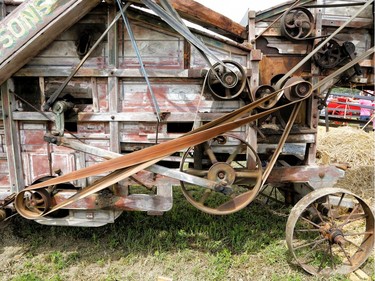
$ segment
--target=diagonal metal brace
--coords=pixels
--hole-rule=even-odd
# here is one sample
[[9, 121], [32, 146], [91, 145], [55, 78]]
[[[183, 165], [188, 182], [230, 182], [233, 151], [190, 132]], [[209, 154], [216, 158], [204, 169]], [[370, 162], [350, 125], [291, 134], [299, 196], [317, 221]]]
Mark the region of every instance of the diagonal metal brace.
[[153, 104], [155, 108], [158, 122], [161, 122], [161, 118], [160, 115], [161, 115], [159, 106], [154, 93], [152, 89], [151, 84], [149, 80], [148, 75], [144, 66], [142, 58], [138, 47], [136, 42], [135, 37], [133, 32], [129, 21], [128, 18], [123, 10], [122, 6], [119, 0], [116, 0], [120, 10], [125, 25], [129, 35], [133, 48], [135, 51], [138, 61], [140, 65], [141, 72], [145, 79], [152, 98]]
[[[52, 106], [57, 98], [58, 98], [69, 82], [74, 76], [78, 71], [84, 63], [96, 48], [105, 37], [110, 30], [119, 19], [121, 15], [119, 12], [114, 19], [103, 33], [87, 53], [81, 60], [79, 64], [75, 67], [71, 73], [59, 87], [49, 98], [43, 106], [43, 110], [46, 111]], [[120, 11], [122, 12], [127, 9], [130, 5], [130, 4], [124, 5], [124, 9]]]

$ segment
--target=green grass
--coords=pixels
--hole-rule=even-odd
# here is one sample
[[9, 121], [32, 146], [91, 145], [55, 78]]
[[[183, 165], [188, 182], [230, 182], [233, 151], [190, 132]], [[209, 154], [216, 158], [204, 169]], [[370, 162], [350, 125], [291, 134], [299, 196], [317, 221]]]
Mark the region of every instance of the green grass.
[[[0, 280], [26, 281], [41, 280], [157, 280], [157, 276], [167, 276], [176, 280], [321, 280], [307, 274], [294, 263], [285, 245], [285, 228], [287, 217], [270, 212], [265, 206], [257, 202], [253, 202], [244, 210], [228, 216], [214, 216], [203, 213], [190, 205], [178, 189], [174, 190], [174, 208], [162, 216], [153, 217], [141, 212], [125, 212], [112, 224], [97, 228], [51, 227], [39, 224], [17, 217], [9, 227], [0, 234], [3, 238], [0, 242], [0, 259], [4, 259], [5, 250], [12, 246], [22, 247], [22, 253], [8, 258], [2, 263], [9, 265], [0, 267]], [[329, 280], [346, 280], [345, 277], [333, 277]], [[289, 208], [280, 209], [281, 213], [288, 214]]]

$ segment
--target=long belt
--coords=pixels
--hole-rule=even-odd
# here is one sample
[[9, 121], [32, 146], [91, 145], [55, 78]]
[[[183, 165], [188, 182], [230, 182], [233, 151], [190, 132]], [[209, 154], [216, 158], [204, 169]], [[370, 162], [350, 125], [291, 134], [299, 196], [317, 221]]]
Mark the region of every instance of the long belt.
[[[293, 104], [299, 108], [298, 104], [310, 96], [312, 92], [312, 85], [305, 81], [302, 83], [307, 83], [311, 86], [308, 92], [304, 98], [271, 109], [254, 115], [243, 117], [246, 114], [247, 115], [260, 104], [281, 94], [284, 89], [277, 91], [271, 95], [263, 98], [210, 122], [199, 128], [179, 138], [162, 143], [113, 159], [85, 168], [70, 173], [65, 175], [42, 182], [25, 188], [18, 196], [23, 196], [24, 191], [36, 190], [62, 183], [76, 180], [108, 172], [112, 172], [111, 173], [79, 191], [75, 195], [50, 209], [44, 216], [101, 190], [148, 167], [174, 152], [194, 146], [213, 138], [214, 137], [242, 126]], [[296, 82], [288, 87], [295, 86], [302, 82]], [[288, 123], [294, 123], [295, 116]]]

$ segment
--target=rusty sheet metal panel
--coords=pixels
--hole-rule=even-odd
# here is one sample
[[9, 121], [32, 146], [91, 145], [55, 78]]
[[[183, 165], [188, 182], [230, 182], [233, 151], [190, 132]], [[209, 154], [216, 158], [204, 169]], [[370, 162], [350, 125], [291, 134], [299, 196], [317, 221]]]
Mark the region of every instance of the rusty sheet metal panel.
[[99, 0], [66, 0], [60, 1], [54, 0], [50, 1], [36, 0], [30, 0], [23, 3], [12, 13], [0, 22], [0, 56], [1, 60], [0, 65], [0, 85], [26, 63], [32, 57], [49, 44], [58, 35], [69, 26], [73, 24], [80, 18], [88, 12], [100, 2]]
[[[348, 20], [351, 16], [357, 12], [359, 6], [347, 6], [343, 7], [328, 8], [330, 7], [320, 9], [322, 12], [322, 26], [332, 26], [339, 27]], [[350, 23], [349, 23], [348, 27], [357, 28], [374, 28], [373, 15], [373, 11], [370, 5], [366, 10], [362, 12], [359, 16]], [[323, 4], [342, 3], [342, 1], [320, 0], [316, 2]], [[365, 1], [359, 0], [354, 0], [349, 3], [362, 3]]]
[[[373, 43], [373, 30], [374, 26], [373, 11], [370, 5], [366, 10], [361, 13], [358, 17], [348, 24], [348, 28], [346, 28], [334, 38], [339, 44], [341, 44], [346, 41], [352, 42], [356, 48], [356, 52], [359, 54], [363, 53], [371, 47]], [[360, 6], [347, 6], [349, 7], [321, 8], [322, 18], [322, 35], [329, 35], [335, 31], [340, 26], [346, 22], [358, 10]], [[331, 1], [323, 0], [319, 0], [324, 4], [332, 3]], [[362, 3], [364, 2], [359, 0], [354, 0], [353, 3], [357, 2]]]
[[[271, 79], [278, 75], [287, 73], [290, 69], [299, 63], [303, 58], [299, 57], [271, 56], [264, 56], [260, 62], [260, 67], [262, 71], [260, 75], [260, 84], [271, 84]], [[310, 64], [305, 64], [304, 67], [297, 70], [295, 74], [299, 76], [306, 76], [310, 75]]]

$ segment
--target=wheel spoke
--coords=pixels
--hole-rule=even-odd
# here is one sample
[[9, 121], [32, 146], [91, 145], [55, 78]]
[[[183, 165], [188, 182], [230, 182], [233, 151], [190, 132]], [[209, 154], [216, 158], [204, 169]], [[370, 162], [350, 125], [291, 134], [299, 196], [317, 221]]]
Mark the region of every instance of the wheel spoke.
[[349, 240], [344, 237], [343, 239], [347, 242], [351, 244], [357, 248], [358, 249], [362, 251], [363, 251], [365, 250], [353, 242]]
[[329, 242], [328, 244], [329, 246], [329, 250], [331, 262], [333, 269], [336, 269], [336, 264], [333, 257], [332, 246]]
[[201, 198], [200, 198], [198, 202], [203, 205], [204, 205], [204, 203], [208, 198], [210, 195], [212, 191], [213, 190], [207, 189], [204, 191], [204, 193]]
[[208, 171], [206, 170], [202, 170], [191, 168], [189, 168], [183, 171], [184, 172], [191, 175], [203, 177], [207, 175]]
[[229, 156], [226, 161], [227, 164], [229, 164], [236, 159], [237, 155], [242, 152], [244, 148], [242, 144], [239, 144], [235, 149]]
[[372, 235], [375, 233], [372, 231], [366, 231], [364, 232], [358, 233], [354, 233], [344, 234], [344, 237], [349, 236], [359, 236], [366, 235], [370, 234], [368, 235]]
[[338, 244], [340, 248], [349, 262], [352, 267], [353, 265], [351, 259], [350, 261], [350, 256], [348, 255], [346, 251], [341, 244]]
[[[366, 214], [362, 213], [361, 214], [357, 214], [352, 216], [352, 219], [351, 219], [346, 223], [341, 224], [340, 227], [351, 223], [359, 220], [364, 219], [368, 217]], [[338, 219], [345, 219], [345, 221], [348, 217], [348, 215], [341, 215], [343, 216], [339, 216]]]
[[321, 227], [310, 220], [302, 216], [301, 217], [301, 218], [310, 224], [318, 228], [319, 228]]
[[229, 99], [232, 97], [231, 90], [232, 89], [226, 88], [225, 89], [225, 97]]
[[212, 79], [214, 80], [211, 80], [210, 84], [213, 85], [221, 84], [221, 81], [219, 80], [215, 77], [215, 78]]
[[[327, 239], [324, 238], [322, 239], [320, 239], [316, 241], [315, 240], [311, 242], [301, 245], [300, 245], [296, 247], [294, 247], [294, 251], [295, 250], [302, 248], [307, 247], [311, 245], [315, 245], [311, 248], [313, 249], [318, 245], [322, 243]], [[319, 238], [318, 236], [316, 239]]]
[[344, 223], [338, 226], [341, 227], [341, 228], [350, 222], [354, 221], [355, 220], [350, 221], [351, 216], [356, 212], [359, 207], [359, 204], [357, 204], [353, 209], [349, 215], [346, 219]]
[[312, 204], [314, 209], [315, 209], [316, 212], [321, 222], [324, 223], [324, 221], [321, 215], [320, 210], [319, 212], [315, 204]]
[[210, 160], [212, 164], [214, 164], [218, 162], [214, 153], [212, 149], [206, 141], [204, 144], [204, 149]]
[[317, 228], [313, 229], [297, 229], [294, 231], [299, 232], [318, 232], [321, 230], [319, 229], [315, 229]]
[[42, 204], [40, 203], [44, 203], [44, 200], [42, 199], [38, 199], [34, 201], [37, 205]]
[[345, 193], [342, 193], [342, 194], [338, 203], [337, 208], [339, 208], [342, 202], [345, 195]]
[[236, 170], [236, 178], [259, 178], [260, 176], [260, 174], [258, 170], [248, 170], [246, 171]]
[[328, 244], [327, 247], [326, 251], [324, 252], [323, 257], [319, 266], [318, 271], [319, 272], [321, 272], [324, 262], [327, 260], [327, 255], [329, 254], [330, 248], [329, 243], [326, 244]]
[[302, 26], [298, 28], [298, 32], [297, 35], [293, 36], [296, 38], [302, 38], [301, 35], [303, 34], [303, 30]]

